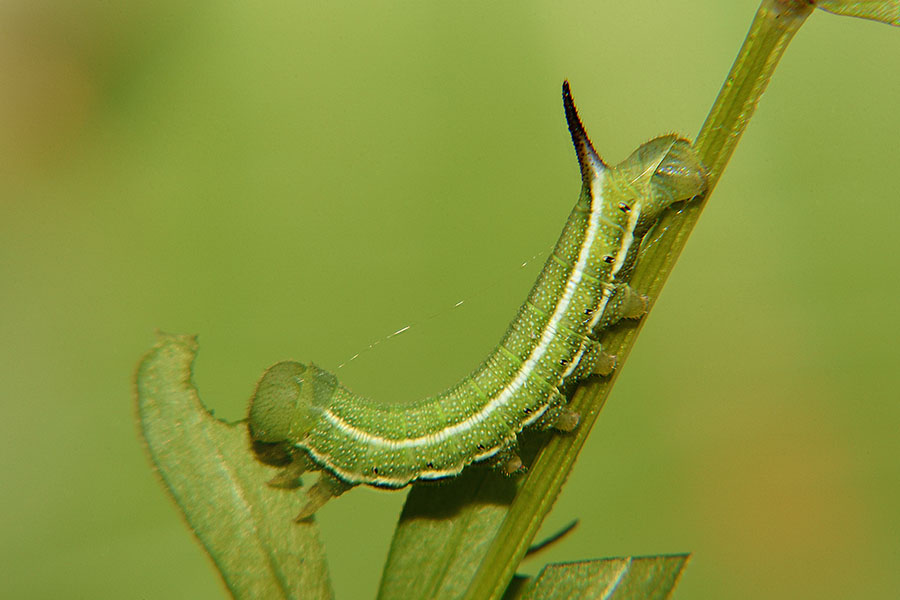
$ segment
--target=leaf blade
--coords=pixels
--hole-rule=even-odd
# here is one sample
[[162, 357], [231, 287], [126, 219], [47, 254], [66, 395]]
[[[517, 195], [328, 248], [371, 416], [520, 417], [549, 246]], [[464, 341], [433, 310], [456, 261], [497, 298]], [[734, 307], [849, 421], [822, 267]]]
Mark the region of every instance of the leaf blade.
[[298, 509], [298, 497], [269, 487], [264, 483], [272, 474], [252, 456], [244, 427], [237, 424], [230, 425], [216, 419], [204, 408], [191, 379], [191, 368], [198, 348], [194, 336], [160, 334], [157, 344], [142, 360], [138, 367], [135, 386], [140, 429], [148, 452], [163, 483], [181, 510], [189, 525], [216, 565], [227, 587], [235, 598], [299, 598], [324, 599], [333, 597], [318, 529], [314, 523], [295, 524], [292, 519]]
[[819, 0], [816, 5], [823, 10], [835, 14], [860, 18], [877, 21], [900, 27], [900, 0]]
[[522, 600], [555, 600], [574, 597], [590, 600], [665, 600], [671, 595], [689, 559], [689, 554], [659, 556], [612, 558], [570, 563], [549, 564], [536, 576], [522, 596]]
[[[459, 476], [445, 483], [437, 484], [415, 485], [409, 494], [395, 531], [379, 590], [378, 600], [425, 598], [432, 600], [448, 600], [462, 597], [491, 546], [508, 514], [516, 496], [532, 475], [530, 471], [524, 476], [505, 477], [495, 470], [482, 466], [475, 466], [467, 469]], [[530, 432], [520, 440], [519, 453], [526, 464], [530, 464], [547, 441], [560, 436], [546, 432]]]
[[486, 468], [469, 468], [458, 477], [443, 485], [416, 485], [409, 494], [395, 531], [379, 590], [378, 599], [383, 600], [414, 598], [448, 599], [462, 596], [502, 522], [517, 490], [516, 482]]

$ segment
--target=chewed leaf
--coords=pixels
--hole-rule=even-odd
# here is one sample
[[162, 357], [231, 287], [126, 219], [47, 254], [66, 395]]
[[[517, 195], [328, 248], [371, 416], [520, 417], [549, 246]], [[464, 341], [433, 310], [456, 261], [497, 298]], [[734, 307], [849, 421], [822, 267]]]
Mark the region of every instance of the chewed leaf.
[[333, 597], [317, 526], [313, 523], [294, 524], [293, 519], [298, 509], [297, 497], [266, 485], [272, 473], [252, 456], [244, 424], [230, 425], [216, 419], [203, 407], [191, 378], [191, 368], [197, 349], [195, 337], [161, 334], [157, 344], [140, 362], [136, 379], [137, 404], [141, 429], [147, 448], [160, 476], [193, 530], [217, 566], [225, 583], [235, 598], [325, 599]]
[[867, 19], [874, 20], [900, 27], [900, 0], [821, 0], [816, 3], [818, 7], [831, 13]]
[[551, 564], [546, 566], [527, 588], [521, 598], [525, 600], [554, 600], [568, 598], [615, 600], [664, 600], [670, 596], [690, 556], [684, 555], [615, 558], [569, 563]]

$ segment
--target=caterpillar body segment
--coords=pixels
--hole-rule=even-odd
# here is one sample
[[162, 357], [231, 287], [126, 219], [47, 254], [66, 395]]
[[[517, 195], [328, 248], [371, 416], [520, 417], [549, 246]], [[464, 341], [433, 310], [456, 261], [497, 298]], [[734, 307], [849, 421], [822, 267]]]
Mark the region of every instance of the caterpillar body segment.
[[320, 480], [309, 489], [301, 519], [314, 513], [326, 500], [358, 484], [400, 489], [411, 482], [455, 476], [473, 462], [492, 460], [508, 473], [523, 467], [515, 452], [517, 435], [526, 427], [553, 427], [570, 432], [577, 424], [579, 416], [565, 408], [566, 398], [560, 391], [591, 375], [608, 375], [615, 368], [615, 357], [604, 352], [600, 340], [602, 333], [621, 319], [639, 318], [647, 311], [648, 299], [628, 285], [643, 238], [668, 206], [704, 193], [707, 173], [687, 141], [670, 134], [644, 143], [620, 164], [610, 167], [601, 160], [583, 129], [566, 82], [562, 90], [565, 112], [582, 174], [582, 191], [564, 226], [561, 235], [530, 292], [495, 350], [470, 375], [440, 394], [401, 406], [376, 403], [347, 389], [332, 374], [312, 364], [281, 362], [268, 369], [257, 385], [250, 407], [249, 430], [257, 450], [274, 447], [292, 460], [275, 483], [296, 482], [303, 468], [323, 470]]

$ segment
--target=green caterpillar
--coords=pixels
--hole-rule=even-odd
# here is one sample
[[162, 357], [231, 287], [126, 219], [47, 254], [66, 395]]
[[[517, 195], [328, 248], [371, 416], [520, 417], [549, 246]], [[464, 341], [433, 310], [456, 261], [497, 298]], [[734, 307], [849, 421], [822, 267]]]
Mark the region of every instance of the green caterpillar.
[[706, 171], [688, 142], [670, 134], [646, 142], [616, 167], [607, 166], [596, 153], [577, 114], [567, 82], [562, 86], [565, 113], [581, 169], [582, 191], [552, 252], [533, 287], [496, 349], [469, 375], [441, 394], [405, 405], [381, 405], [347, 390], [333, 375], [312, 364], [284, 361], [269, 368], [258, 383], [250, 405], [249, 428], [256, 452], [263, 461], [286, 466], [270, 484], [285, 487], [300, 486], [299, 475], [308, 470], [322, 470], [322, 476], [309, 490], [298, 520], [310, 516], [329, 499], [358, 484], [397, 489], [417, 480], [431, 480], [457, 475], [470, 463], [490, 460], [511, 474], [523, 467], [515, 451], [517, 436], [525, 427], [552, 428], [567, 431], [577, 426], [579, 415], [566, 409], [565, 388], [590, 375], [608, 375], [615, 366], [615, 357], [605, 353], [597, 339], [602, 332], [623, 318], [639, 318], [647, 311], [647, 299], [627, 285], [639, 254], [640, 241], [669, 205], [701, 195], [706, 189]]

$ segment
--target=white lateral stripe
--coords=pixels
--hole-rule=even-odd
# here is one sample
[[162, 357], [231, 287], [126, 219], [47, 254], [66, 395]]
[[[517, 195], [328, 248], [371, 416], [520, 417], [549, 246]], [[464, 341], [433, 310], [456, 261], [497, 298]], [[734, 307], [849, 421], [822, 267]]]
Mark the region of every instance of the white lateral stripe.
[[565, 372], [563, 373], [562, 378], [565, 379], [569, 377], [578, 367], [581, 359], [587, 347], [587, 340], [581, 343], [578, 351], [571, 361]]
[[623, 238], [612, 269], [609, 278], [611, 282], [614, 279], [623, 265], [629, 250], [634, 240], [634, 233], [641, 211], [642, 206], [640, 202], [636, 202], [630, 211], [628, 221], [625, 228]]
[[[629, 250], [634, 241], [634, 231], [641, 212], [641, 206], [639, 202], [632, 207], [625, 229], [616, 224], [624, 233], [621, 244], [615, 258], [614, 264], [607, 278], [607, 284], [611, 284], [623, 265]], [[603, 290], [600, 300], [588, 327], [589, 333], [602, 317], [614, 288], [610, 285], [606, 285]], [[586, 348], [586, 343], [581, 346], [577, 355], [563, 375], [564, 378], [572, 374], [577, 367], [578, 363]], [[602, 220], [609, 222], [606, 218]]]
[[[377, 475], [369, 477], [355, 471], [348, 471], [337, 466], [331, 461], [331, 456], [318, 453], [313, 449], [303, 447], [313, 458], [317, 462], [336, 474], [343, 480], [352, 484], [369, 484], [395, 488], [401, 488], [416, 480], [424, 479], [429, 480], [458, 475], [471, 462], [477, 462], [491, 457], [497, 454], [501, 448], [512, 444], [517, 437], [513, 435], [500, 441], [497, 445], [476, 456], [470, 461], [462, 461], [446, 469], [424, 469], [413, 476], [397, 477], [391, 477], [384, 475]], [[545, 407], [538, 416], [543, 414], [547, 407]]]
[[[632, 208], [626, 226], [624, 230], [624, 234], [612, 268], [608, 276], [608, 283], [612, 282], [622, 267], [627, 256], [629, 250], [634, 241], [634, 232], [641, 212], [642, 206], [640, 202], [636, 202]], [[589, 325], [589, 330], [594, 328], [602, 317], [604, 313], [614, 287], [604, 288], [600, 302]]]
[[[566, 283], [564, 292], [544, 330], [539, 341], [528, 358], [519, 369], [507, 387], [503, 389], [479, 411], [465, 420], [435, 432], [420, 437], [396, 440], [382, 437], [359, 429], [348, 423], [327, 409], [323, 410], [323, 416], [336, 428], [357, 440], [366, 443], [395, 449], [415, 447], [439, 443], [484, 421], [498, 408], [502, 406], [522, 387], [537, 364], [542, 359], [554, 337], [559, 325], [568, 309], [589, 259], [601, 220], [603, 194], [602, 185], [608, 173], [604, 170], [598, 173], [592, 184], [592, 207], [588, 224], [577, 261], [572, 270]], [[604, 290], [604, 306], [609, 297], [609, 290]], [[623, 257], [619, 263], [623, 262], [627, 249], [619, 249]], [[627, 238], [629, 246], [633, 236]], [[610, 281], [614, 276], [616, 271], [612, 271]]]

